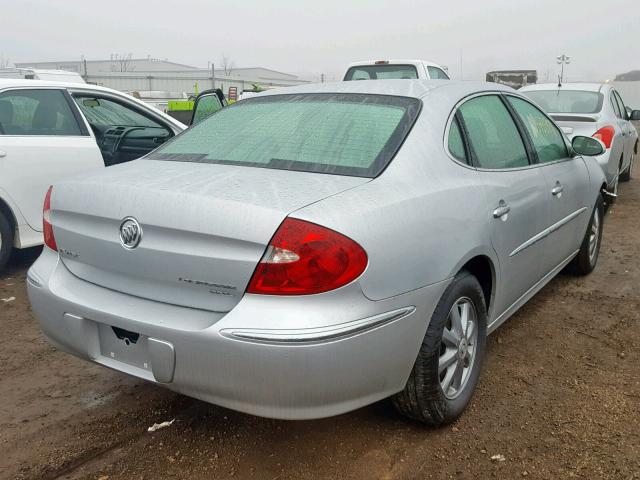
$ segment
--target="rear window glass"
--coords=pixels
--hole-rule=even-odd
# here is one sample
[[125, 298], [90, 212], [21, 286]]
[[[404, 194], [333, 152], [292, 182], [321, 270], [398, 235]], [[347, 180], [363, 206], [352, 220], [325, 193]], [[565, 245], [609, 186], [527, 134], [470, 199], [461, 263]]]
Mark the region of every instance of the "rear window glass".
[[598, 92], [571, 90], [538, 90], [520, 92], [539, 105], [546, 113], [568, 113], [585, 114], [598, 113], [602, 108], [604, 96]]
[[257, 97], [239, 102], [217, 112], [150, 154], [147, 159], [223, 164], [368, 177], [372, 178], [378, 175], [390, 161], [409, 131], [419, 112], [421, 102], [414, 98], [357, 94], [294, 94]]
[[361, 80], [403, 79], [418, 79], [418, 74], [415, 66], [411, 65], [383, 65], [358, 66], [349, 68], [345, 76], [344, 81]]

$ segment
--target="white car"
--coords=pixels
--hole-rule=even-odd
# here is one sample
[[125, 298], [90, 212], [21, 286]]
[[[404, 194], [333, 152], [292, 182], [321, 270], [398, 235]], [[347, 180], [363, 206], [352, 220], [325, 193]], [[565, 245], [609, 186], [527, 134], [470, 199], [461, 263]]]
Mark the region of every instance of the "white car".
[[395, 60], [379, 60], [361, 61], [352, 63], [348, 65], [343, 81], [364, 80], [399, 79], [438, 79], [449, 80], [450, 78], [446, 72], [446, 68], [430, 61], [411, 59], [397, 59]]
[[616, 195], [619, 181], [630, 181], [634, 161], [639, 149], [638, 134], [631, 121], [640, 119], [640, 111], [628, 111], [619, 93], [610, 84], [588, 83], [568, 83], [561, 85], [549, 83], [523, 87], [520, 92], [539, 105], [546, 113], [550, 115], [569, 137], [580, 136], [591, 136], [601, 141], [606, 147], [606, 152], [596, 158], [602, 168], [606, 177], [609, 191]]
[[50, 70], [27, 68], [17, 68], [9, 67], [7, 68], [0, 68], [0, 78], [22, 79], [51, 81], [62, 82], [86, 83], [82, 76], [79, 73], [62, 70]]
[[53, 183], [67, 177], [136, 159], [148, 153], [186, 128], [182, 123], [130, 96], [114, 90], [93, 85], [46, 81], [15, 79], [0, 79], [0, 270], [4, 267], [13, 249], [43, 244], [42, 205], [47, 189]]

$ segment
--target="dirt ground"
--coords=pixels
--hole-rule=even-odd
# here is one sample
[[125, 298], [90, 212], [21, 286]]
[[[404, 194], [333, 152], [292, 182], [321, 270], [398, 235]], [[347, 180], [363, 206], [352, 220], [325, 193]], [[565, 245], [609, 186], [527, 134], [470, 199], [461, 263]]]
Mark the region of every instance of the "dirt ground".
[[[570, 477], [590, 479], [640, 479], [640, 179], [621, 186], [619, 203], [608, 214], [598, 270], [584, 279], [561, 274], [489, 339], [488, 355], [480, 384], [469, 409], [455, 425], [440, 429], [429, 429], [398, 417], [387, 400], [339, 417], [316, 421], [288, 422], [256, 418], [197, 401], [75, 358], [55, 350], [45, 342], [30, 311], [25, 288], [25, 273], [38, 251], [22, 252], [0, 277], [0, 347], [0, 478], [24, 479], [227, 479], [444, 479], [507, 478], [562, 479]], [[151, 424], [176, 418], [174, 424], [153, 434], [146, 431]], [[504, 461], [491, 461], [492, 455], [504, 455]]]

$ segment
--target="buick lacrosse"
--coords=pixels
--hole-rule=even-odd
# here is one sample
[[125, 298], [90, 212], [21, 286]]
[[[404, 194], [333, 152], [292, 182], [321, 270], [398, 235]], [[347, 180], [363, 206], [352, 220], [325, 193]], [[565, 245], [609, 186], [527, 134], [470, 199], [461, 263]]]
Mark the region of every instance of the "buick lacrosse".
[[485, 83], [411, 80], [387, 80], [299, 86], [266, 93], [222, 109], [139, 160], [55, 183], [46, 194], [43, 217], [46, 247], [27, 275], [31, 304], [45, 334], [60, 350], [215, 404], [261, 416], [288, 419], [308, 419], [340, 414], [391, 396], [400, 413], [433, 425], [454, 421], [471, 399], [486, 351], [486, 338], [565, 266], [583, 275], [595, 268], [601, 243], [605, 178], [595, 158], [605, 148], [597, 139], [575, 136], [572, 143], [538, 107], [508, 87]]

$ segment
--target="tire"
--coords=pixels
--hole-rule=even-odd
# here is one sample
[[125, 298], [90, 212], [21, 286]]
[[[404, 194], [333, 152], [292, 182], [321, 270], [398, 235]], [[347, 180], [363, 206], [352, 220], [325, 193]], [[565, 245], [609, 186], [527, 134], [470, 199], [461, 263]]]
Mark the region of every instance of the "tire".
[[[434, 311], [415, 363], [404, 390], [392, 397], [392, 402], [397, 410], [405, 416], [432, 426], [439, 426], [453, 422], [461, 415], [471, 399], [479, 378], [486, 349], [487, 313], [482, 289], [477, 279], [467, 271], [461, 271], [454, 279], [445, 291]], [[453, 315], [462, 308], [475, 315], [475, 321], [466, 324], [475, 324], [475, 333], [468, 332], [469, 343], [466, 349], [464, 345], [454, 346], [455, 329], [452, 322]], [[443, 386], [449, 378], [454, 377], [457, 367], [462, 369], [458, 390], [454, 388], [457, 380], [452, 381], [445, 394]], [[455, 351], [455, 363], [439, 372], [440, 362], [449, 357]], [[470, 357], [464, 360], [460, 357], [463, 352]], [[464, 329], [464, 322], [459, 324]], [[473, 347], [474, 354], [469, 353]]]
[[625, 171], [621, 173], [619, 178], [621, 182], [627, 182], [631, 180], [631, 174], [635, 156], [633, 153], [629, 164], [629, 165]]
[[[596, 267], [602, 240], [604, 214], [603, 201], [601, 196], [599, 196], [595, 206], [578, 254], [572, 261], [569, 266], [570, 271], [577, 275], [586, 275], [592, 272]], [[591, 244], [593, 240], [596, 244]]]
[[4, 268], [8, 261], [13, 248], [14, 233], [11, 222], [0, 212], [0, 273]]

